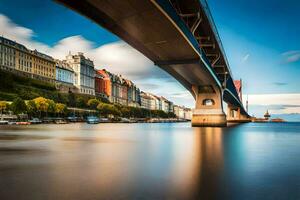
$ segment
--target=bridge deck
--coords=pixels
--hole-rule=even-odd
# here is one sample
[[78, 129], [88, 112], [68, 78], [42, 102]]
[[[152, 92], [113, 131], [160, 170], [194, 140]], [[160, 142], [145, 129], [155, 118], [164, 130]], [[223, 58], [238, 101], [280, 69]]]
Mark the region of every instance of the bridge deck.
[[[210, 84], [215, 82], [215, 80], [207, 70], [201, 65], [199, 53], [194, 50], [180, 31], [174, 25], [171, 20], [166, 17], [151, 1], [129, 0], [124, 1], [116, 0], [87, 0], [75, 1], [59, 0], [62, 2], [81, 13], [115, 34], [148, 57], [152, 61], [157, 62], [166, 61], [164, 62], [180, 61], [187, 64], [170, 64], [158, 65], [173, 76], [189, 90], [191, 91], [191, 84]], [[196, 63], [188, 63], [189, 60], [200, 60]]]

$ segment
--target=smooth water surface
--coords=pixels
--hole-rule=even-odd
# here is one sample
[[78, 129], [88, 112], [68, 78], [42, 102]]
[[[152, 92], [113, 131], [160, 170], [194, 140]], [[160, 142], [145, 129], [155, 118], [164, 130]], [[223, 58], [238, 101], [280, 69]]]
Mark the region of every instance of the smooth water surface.
[[254, 123], [244, 124], [222, 128], [191, 128], [189, 123], [172, 123], [168, 124], [100, 124], [96, 125], [80, 124], [52, 125], [10, 126], [0, 126], [0, 199], [26, 199], [30, 200], [41, 199], [143, 199], [155, 200], [164, 199], [232, 199], [300, 199], [300, 123]]

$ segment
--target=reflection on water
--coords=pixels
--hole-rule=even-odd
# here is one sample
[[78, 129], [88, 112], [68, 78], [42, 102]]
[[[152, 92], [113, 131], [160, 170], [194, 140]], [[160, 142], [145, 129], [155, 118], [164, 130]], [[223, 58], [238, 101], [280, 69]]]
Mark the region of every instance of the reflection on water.
[[56, 125], [44, 125], [11, 127], [5, 126], [0, 127], [0, 199], [152, 199], [278, 199], [300, 199], [300, 124], [295, 123], [279, 124], [246, 124], [224, 128], [191, 128], [187, 122], [180, 124], [102, 124], [96, 125], [78, 124]]

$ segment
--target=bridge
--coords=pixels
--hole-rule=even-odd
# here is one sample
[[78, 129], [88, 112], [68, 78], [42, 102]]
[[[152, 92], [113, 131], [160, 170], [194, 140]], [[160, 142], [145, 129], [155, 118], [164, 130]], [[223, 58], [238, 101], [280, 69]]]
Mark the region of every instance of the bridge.
[[[196, 102], [195, 109], [193, 110], [192, 123], [193, 126], [226, 126], [228, 117], [229, 120], [248, 120], [249, 116], [242, 103], [241, 99], [235, 86], [230, 68], [219, 36], [206, 1], [204, 0], [79, 0], [55, 0], [70, 8], [78, 12], [105, 28], [116, 35], [149, 58], [156, 65], [166, 71], [182, 84], [193, 96]], [[223, 108], [223, 100], [228, 104], [228, 114], [227, 118]]]

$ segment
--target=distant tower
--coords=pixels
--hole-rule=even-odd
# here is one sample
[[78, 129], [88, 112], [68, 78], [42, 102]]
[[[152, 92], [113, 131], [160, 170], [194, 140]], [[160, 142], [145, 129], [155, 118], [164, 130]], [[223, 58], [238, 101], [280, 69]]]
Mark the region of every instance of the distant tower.
[[246, 105], [246, 110], [248, 114], [248, 94], [247, 96]]
[[264, 117], [267, 121], [271, 116], [268, 111], [268, 109], [264, 115]]

